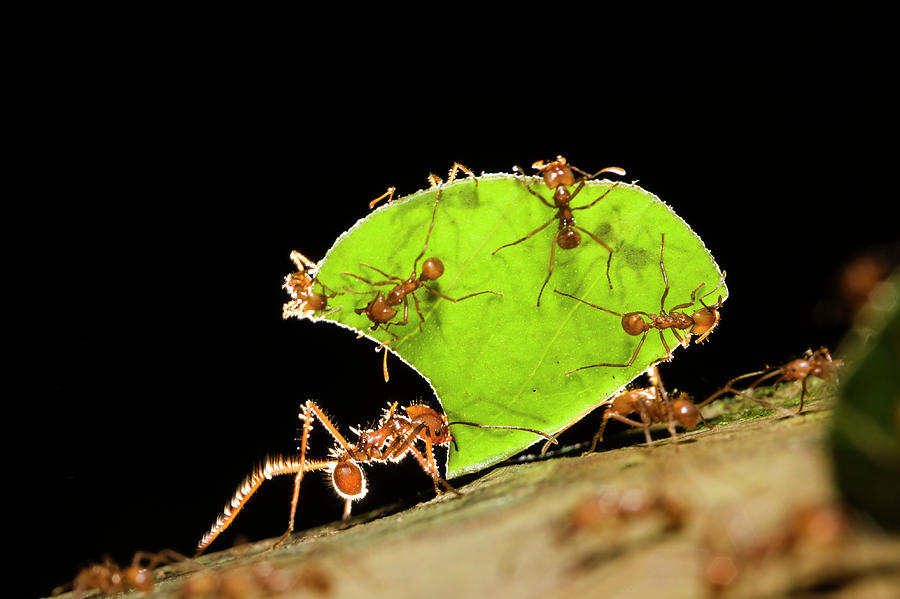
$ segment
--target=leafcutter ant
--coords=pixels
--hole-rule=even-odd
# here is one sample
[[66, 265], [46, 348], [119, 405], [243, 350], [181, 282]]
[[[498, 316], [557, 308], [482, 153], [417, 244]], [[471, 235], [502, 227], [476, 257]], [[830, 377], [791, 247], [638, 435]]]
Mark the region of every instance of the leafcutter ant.
[[[665, 360], [672, 359], [672, 353], [663, 334], [664, 329], [669, 329], [683, 347], [687, 347], [693, 335], [698, 335], [697, 343], [703, 342], [717, 325], [720, 319], [719, 309], [723, 303], [720, 295], [717, 304], [709, 306], [702, 300], [716, 291], [724, 280], [725, 272], [716, 288], [699, 298], [703, 308], [690, 315], [679, 311], [694, 305], [697, 292], [706, 283], [701, 283], [691, 292], [690, 301], [674, 306], [668, 313], [665, 308], [665, 300], [670, 288], [663, 260], [664, 242], [664, 234], [661, 234], [660, 267], [665, 287], [661, 297], [660, 312], [656, 315], [641, 311], [635, 311], [623, 314], [591, 303], [572, 295], [554, 289], [554, 293], [571, 298], [596, 309], [621, 317], [622, 327], [627, 334], [642, 337], [628, 362], [623, 364], [603, 363], [593, 364], [565, 372], [568, 375], [583, 369], [597, 367], [630, 367], [634, 362], [650, 330], [656, 328], [667, 354]], [[683, 337], [677, 330], [688, 331]]]
[[178, 599], [228, 599], [276, 595], [280, 596], [291, 591], [308, 590], [321, 594], [327, 594], [333, 587], [333, 580], [321, 567], [312, 562], [308, 563], [297, 573], [296, 568], [286, 569], [278, 567], [267, 560], [261, 560], [249, 566], [231, 568], [221, 571], [209, 569], [194, 573], [187, 578], [178, 590]]
[[[441, 180], [433, 174], [428, 177], [433, 187], [439, 187], [430, 222], [422, 249], [414, 260], [410, 277], [404, 278], [389, 274], [380, 269], [365, 263], [359, 265], [372, 270], [383, 276], [386, 280], [374, 281], [353, 273], [345, 272], [341, 274], [355, 278], [373, 287], [384, 286], [392, 287], [385, 293], [378, 291], [375, 296], [365, 307], [354, 310], [358, 314], [365, 314], [374, 325], [370, 329], [375, 330], [380, 326], [395, 339], [400, 337], [387, 327], [393, 326], [403, 326], [408, 323], [409, 305], [409, 297], [412, 297], [419, 320], [420, 331], [425, 320], [420, 307], [419, 300], [415, 293], [420, 288], [424, 288], [434, 295], [454, 303], [484, 294], [503, 295], [499, 292], [487, 290], [468, 294], [458, 298], [450, 297], [427, 284], [440, 278], [444, 272], [444, 264], [439, 258], [433, 257], [423, 260], [421, 274], [418, 274], [419, 262], [427, 251], [443, 189]], [[402, 320], [394, 321], [401, 303], [403, 307]], [[360, 292], [345, 286], [346, 291], [357, 294], [368, 294], [372, 292]], [[387, 380], [386, 353], [384, 359], [385, 380]], [[455, 170], [451, 170], [450, 181], [455, 177]], [[381, 344], [380, 349], [389, 341]]]
[[[705, 405], [713, 401], [725, 393], [730, 392], [758, 403], [768, 408], [775, 409], [790, 415], [791, 413], [762, 399], [749, 394], [760, 384], [777, 376], [775, 383], [776, 388], [782, 382], [801, 381], [800, 403], [797, 414], [802, 412], [807, 391], [807, 377], [814, 376], [829, 382], [836, 382], [838, 370], [844, 365], [843, 360], [833, 360], [828, 348], [822, 347], [815, 351], [807, 350], [802, 358], [794, 359], [779, 367], [769, 368], [744, 374], [729, 380], [724, 387], [716, 392], [705, 400], [699, 405]], [[752, 384], [742, 391], [735, 388], [733, 384], [755, 376], [759, 376]]]
[[[326, 310], [328, 306], [328, 299], [335, 297], [338, 293], [333, 291], [315, 278], [320, 264], [311, 261], [298, 251], [291, 251], [290, 258], [296, 266], [297, 271], [286, 276], [282, 288], [288, 292], [292, 299], [283, 305], [283, 318], [296, 317], [300, 319], [307, 318], [312, 318], [315, 312]], [[331, 293], [327, 295], [315, 291], [314, 286], [315, 282]]]
[[69, 589], [73, 589], [73, 596], [78, 599], [87, 591], [98, 590], [106, 594], [111, 594], [129, 590], [135, 590], [147, 592], [153, 589], [155, 581], [152, 570], [159, 564], [180, 561], [190, 561], [188, 558], [172, 550], [163, 550], [155, 554], [139, 551], [135, 553], [130, 566], [123, 568], [118, 565], [109, 558], [105, 558], [102, 564], [93, 564], [83, 568], [72, 582], [53, 589], [52, 595], [57, 595]]
[[[224, 530], [228, 527], [262, 482], [274, 476], [294, 473], [295, 477], [288, 528], [276, 545], [284, 541], [293, 530], [301, 483], [305, 472], [320, 470], [329, 472], [334, 489], [344, 501], [343, 519], [350, 517], [352, 502], [363, 498], [367, 493], [366, 480], [360, 464], [398, 462], [408, 455], [412, 455], [424, 472], [432, 478], [435, 492], [445, 491], [462, 495], [439, 474], [434, 455], [434, 445], [448, 445], [453, 439], [450, 433], [450, 426], [457, 424], [489, 429], [521, 430], [536, 434], [555, 442], [550, 435], [533, 429], [510, 426], [492, 426], [460, 421], [449, 422], [446, 416], [424, 405], [410, 405], [404, 408], [405, 415], [399, 412], [397, 402], [390, 405], [375, 428], [358, 431], [358, 439], [354, 445], [348, 442], [322, 410], [313, 401], [307, 400], [301, 418], [304, 422], [299, 455], [283, 456], [269, 456], [246, 477], [209, 531], [202, 538], [198, 545], [198, 553], [202, 551]], [[329, 460], [309, 460], [306, 455], [310, 430], [316, 418], [336, 442]], [[418, 440], [424, 442], [424, 453], [417, 445]]]
[[[665, 423], [673, 440], [677, 444], [677, 437], [674, 424], [679, 424], [686, 429], [694, 429], [704, 419], [698, 408], [687, 393], [680, 392], [671, 399], [662, 383], [657, 367], [653, 366], [646, 372], [652, 386], [623, 391], [604, 401], [608, 406], [604, 413], [601, 424], [586, 454], [592, 453], [602, 439], [608, 420], [614, 419], [634, 427], [643, 429], [647, 445], [652, 445], [650, 425]], [[637, 414], [640, 421], [629, 418], [630, 414]]]
[[[558, 229], [551, 242], [551, 250], [548, 273], [536, 299], [539, 308], [542, 294], [553, 272], [557, 244], [563, 250], [573, 249], [581, 243], [580, 230], [609, 252], [606, 268], [606, 276], [611, 290], [613, 288], [609, 272], [613, 252], [612, 248], [598, 237], [586, 229], [576, 224], [573, 211], [589, 209], [605, 197], [619, 182], [612, 185], [598, 197], [588, 204], [583, 206], [571, 207], [570, 203], [583, 189], [587, 180], [592, 179], [604, 173], [611, 173], [621, 176], [625, 175], [625, 170], [618, 167], [607, 167], [594, 174], [590, 174], [567, 163], [564, 157], [558, 156], [556, 160], [546, 164], [542, 161], [536, 162], [531, 166], [539, 171], [547, 188], [553, 191], [553, 203], [534, 190], [529, 183], [524, 183], [525, 189], [557, 213], [545, 223], [522, 238], [497, 248], [490, 254], [494, 255], [501, 249], [515, 245], [527, 240], [558, 220]], [[569, 187], [576, 184], [574, 171], [582, 175], [575, 190], [570, 192]]]

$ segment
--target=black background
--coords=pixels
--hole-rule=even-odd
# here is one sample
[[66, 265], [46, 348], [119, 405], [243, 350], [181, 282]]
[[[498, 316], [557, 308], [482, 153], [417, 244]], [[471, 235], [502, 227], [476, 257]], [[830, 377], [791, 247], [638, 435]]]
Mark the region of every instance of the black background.
[[[265, 453], [295, 450], [300, 402], [314, 397], [345, 427], [375, 420], [386, 402], [430, 398], [429, 387], [394, 358], [388, 385], [372, 345], [334, 327], [280, 318], [291, 249], [319, 260], [338, 235], [367, 213], [367, 202], [393, 184], [402, 196], [425, 187], [428, 172], [444, 175], [455, 160], [479, 172], [499, 172], [561, 154], [586, 171], [617, 164], [675, 209], [701, 237], [730, 278], [722, 324], [706, 345], [680, 350], [663, 371], [668, 384], [703, 397], [733, 375], [783, 361], [822, 344], [834, 348], [847, 326], [836, 290], [841, 266], [863, 251], [896, 251], [894, 172], [896, 168], [895, 59], [877, 25], [884, 16], [870, 12], [781, 15], [765, 25], [727, 18], [713, 26], [651, 31], [633, 24], [614, 37], [616, 16], [568, 36], [539, 16], [526, 25], [509, 23], [501, 40], [460, 14], [455, 28], [401, 38], [373, 27], [362, 37], [328, 28], [327, 44], [244, 25], [221, 30], [195, 22], [193, 27], [89, 36], [34, 51], [41, 65], [24, 88], [22, 163], [37, 167], [21, 197], [32, 209], [25, 263], [30, 308], [20, 317], [29, 330], [24, 353], [29, 381], [22, 417], [7, 421], [27, 434], [10, 461], [26, 471], [9, 484], [25, 505], [10, 517], [25, 520], [36, 547], [25, 554], [37, 571], [33, 592], [45, 594], [106, 553], [125, 563], [136, 549], [172, 548], [189, 554], [247, 472]], [[282, 533], [287, 521], [291, 481], [267, 483], [213, 549], [228, 547], [237, 532], [254, 540]], [[431, 482], [412, 464], [368, 469], [370, 494], [357, 512], [404, 498], [431, 495]], [[339, 519], [342, 504], [321, 479], [305, 481], [297, 529]], [[587, 440], [600, 420], [594, 414], [567, 439]], [[324, 452], [330, 443], [319, 438], [312, 450]]]

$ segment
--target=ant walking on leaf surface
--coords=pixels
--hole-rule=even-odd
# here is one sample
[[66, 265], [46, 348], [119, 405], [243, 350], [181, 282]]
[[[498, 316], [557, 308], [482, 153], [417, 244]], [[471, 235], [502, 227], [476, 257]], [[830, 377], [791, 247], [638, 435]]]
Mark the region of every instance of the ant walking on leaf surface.
[[[285, 456], [269, 456], [246, 477], [209, 531], [202, 538], [198, 545], [198, 554], [211, 544], [217, 536], [229, 526], [246, 503], [264, 481], [275, 476], [293, 473], [295, 477], [288, 528], [275, 545], [280, 545], [293, 531], [301, 483], [306, 472], [319, 470], [329, 472], [334, 489], [344, 501], [343, 519], [349, 518], [353, 501], [361, 499], [367, 494], [366, 479], [359, 464], [398, 462], [408, 455], [412, 455], [424, 472], [431, 477], [436, 494], [444, 491], [462, 495], [439, 474], [434, 455], [434, 445], [447, 445], [454, 440], [449, 430], [451, 425], [465, 425], [488, 429], [519, 430], [533, 433], [556, 443], [550, 435], [534, 429], [513, 426], [485, 425], [462, 421], [449, 422], [446, 416], [426, 406], [414, 404], [405, 407], [402, 414], [396, 402], [390, 405], [375, 428], [358, 431], [357, 443], [350, 443], [315, 402], [307, 400], [300, 419], [304, 422], [299, 455]], [[336, 442], [329, 459], [319, 460], [307, 459], [308, 439], [314, 420], [318, 420]], [[417, 446], [418, 441], [424, 442], [424, 451]]]
[[[373, 324], [370, 330], [376, 330], [379, 326], [396, 340], [399, 336], [388, 328], [392, 326], [404, 326], [408, 323], [409, 309], [409, 298], [412, 297], [415, 309], [419, 319], [418, 325], [421, 332], [425, 321], [416, 292], [419, 288], [424, 288], [437, 297], [456, 303], [479, 295], [488, 294], [502, 296], [502, 293], [488, 290], [471, 293], [457, 298], [451, 297], [437, 290], [429, 284], [442, 276], [445, 268], [443, 262], [438, 257], [430, 257], [424, 260], [419, 275], [419, 262], [426, 253], [434, 226], [438, 207], [443, 191], [443, 183], [440, 178], [434, 175], [429, 175], [430, 186], [438, 188], [430, 222], [422, 249], [413, 261], [411, 274], [406, 278], [390, 274], [374, 266], [360, 262], [361, 267], [370, 269], [383, 276], [386, 280], [374, 281], [354, 273], [345, 272], [341, 273], [373, 287], [392, 287], [387, 292], [377, 291], [375, 296], [365, 307], [354, 310], [358, 314], [365, 314]], [[448, 178], [448, 183], [452, 183], [458, 170], [463, 170], [474, 178], [471, 172], [455, 162]], [[389, 379], [386, 362], [387, 355], [385, 352], [383, 367], [385, 381]], [[372, 292], [361, 292], [345, 287], [350, 293], [367, 295]], [[398, 314], [401, 303], [403, 307], [402, 320], [394, 320]], [[392, 340], [381, 343], [378, 349], [382, 348]]]
[[[722, 304], [721, 294], [716, 304], [708, 305], [702, 300], [720, 288], [725, 278], [724, 270], [718, 286], [698, 299], [695, 294], [706, 284], [701, 282], [691, 293], [690, 301], [676, 305], [667, 312], [665, 308], [665, 301], [670, 288], [664, 262], [664, 249], [665, 245], [664, 234], [661, 234], [660, 261], [660, 268], [665, 286], [660, 301], [660, 312], [656, 314], [639, 311], [621, 313], [602, 307], [570, 294], [554, 289], [555, 293], [575, 300], [594, 308], [621, 318], [622, 327], [627, 334], [641, 337], [629, 361], [625, 363], [601, 363], [584, 366], [566, 372], [567, 376], [583, 369], [598, 367], [630, 367], [634, 362], [650, 330], [657, 329], [663, 346], [667, 354], [664, 360], [672, 360], [672, 352], [663, 334], [666, 329], [670, 330], [682, 347], [688, 347], [693, 335], [697, 335], [696, 343], [702, 343], [717, 325], [720, 319], [719, 309]], [[690, 314], [680, 311], [691, 306], [698, 300], [704, 307]], [[688, 331], [682, 336], [677, 330]]]
[[[540, 306], [542, 294], [553, 272], [555, 260], [556, 247], [567, 250], [579, 246], [581, 242], [580, 230], [609, 252], [606, 267], [606, 275], [610, 289], [614, 288], [609, 273], [613, 252], [612, 248], [597, 236], [577, 224], [572, 211], [589, 209], [603, 199], [619, 182], [614, 183], [588, 205], [574, 207], [569, 204], [583, 189], [587, 181], [605, 173], [611, 173], [621, 176], [626, 175], [625, 170], [618, 167], [607, 167], [595, 173], [590, 174], [567, 163], [564, 157], [558, 156], [556, 160], [546, 164], [542, 161], [535, 162], [532, 167], [539, 171], [547, 188], [553, 191], [552, 203], [532, 188], [529, 183], [524, 183], [526, 190], [552, 209], [556, 210], [556, 214], [539, 227], [520, 239], [497, 248], [490, 254], [494, 255], [504, 248], [516, 245], [529, 239], [547, 227], [553, 222], [558, 220], [558, 229], [551, 242], [551, 251], [548, 272], [539, 292], [536, 306]], [[573, 192], [568, 189], [578, 183]], [[582, 175], [576, 181], [575, 173]]]

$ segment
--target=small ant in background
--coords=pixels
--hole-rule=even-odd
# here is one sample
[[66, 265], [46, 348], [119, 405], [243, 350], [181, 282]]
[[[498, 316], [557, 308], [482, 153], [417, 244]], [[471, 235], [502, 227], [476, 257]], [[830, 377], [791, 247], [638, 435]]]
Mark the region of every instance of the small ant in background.
[[317, 565], [313, 563], [307, 563], [299, 573], [280, 568], [266, 560], [262, 560], [250, 566], [231, 568], [223, 571], [205, 570], [191, 574], [179, 588], [177, 596], [181, 599], [230, 599], [264, 595], [277, 595], [302, 589], [309, 590], [324, 595], [331, 591], [333, 584], [330, 576]]
[[[428, 283], [441, 277], [444, 272], [444, 264], [438, 257], [431, 257], [425, 260], [422, 265], [421, 274], [418, 274], [418, 264], [426, 253], [434, 225], [438, 206], [443, 192], [442, 181], [436, 175], [428, 175], [432, 187], [439, 187], [430, 222], [422, 249], [414, 260], [410, 276], [405, 279], [385, 272], [366, 263], [359, 263], [363, 267], [368, 268], [384, 276], [386, 280], [374, 281], [353, 273], [345, 272], [341, 274], [355, 278], [373, 287], [384, 286], [392, 286], [386, 294], [378, 291], [373, 299], [363, 308], [354, 309], [357, 314], [365, 314], [373, 324], [370, 330], [375, 330], [380, 326], [395, 339], [400, 337], [387, 327], [394, 326], [404, 326], [408, 323], [409, 305], [409, 297], [412, 297], [419, 322], [420, 331], [425, 320], [420, 307], [419, 300], [415, 293], [420, 288], [426, 288], [431, 294], [455, 303], [483, 294], [491, 294], [502, 296], [502, 293], [488, 290], [473, 293], [457, 298], [453, 298], [431, 287]], [[403, 307], [402, 321], [394, 321], [401, 303]], [[449, 183], [455, 179], [457, 163], [450, 173]], [[347, 292], [365, 295], [372, 292], [361, 292], [345, 287]], [[385, 380], [388, 380], [385, 353], [384, 360]], [[384, 347], [390, 341], [380, 344], [379, 349]]]
[[[556, 160], [546, 164], [542, 161], [535, 162], [532, 167], [539, 171], [547, 188], [553, 191], [553, 204], [530, 187], [530, 183], [524, 183], [526, 190], [552, 209], [556, 210], [556, 214], [545, 223], [521, 239], [498, 247], [490, 255], [494, 255], [501, 249], [515, 245], [527, 240], [544, 229], [558, 219], [558, 229], [551, 242], [551, 253], [547, 276], [538, 295], [537, 304], [539, 308], [542, 294], [553, 272], [557, 244], [562, 250], [575, 249], [581, 242], [580, 230], [609, 252], [606, 268], [606, 276], [611, 290], [613, 288], [609, 273], [613, 249], [598, 237], [586, 229], [576, 224], [572, 211], [590, 209], [620, 183], [616, 182], [590, 203], [583, 206], [573, 207], [569, 204], [583, 189], [587, 180], [592, 179], [604, 173], [613, 173], [620, 176], [625, 176], [625, 170], [618, 167], [607, 167], [593, 174], [588, 173], [568, 164], [564, 157], [558, 156]], [[574, 171], [582, 175], [575, 190], [570, 192], [569, 187], [576, 184]], [[521, 172], [520, 167], [515, 168]]]
[[[700, 405], [706, 405], [726, 392], [730, 392], [753, 401], [771, 409], [776, 409], [788, 415], [793, 415], [788, 411], [749, 394], [761, 383], [774, 377], [778, 377], [775, 381], [775, 389], [782, 382], [801, 381], [800, 403], [797, 414], [802, 412], [807, 391], [807, 377], [814, 376], [829, 382], [837, 382], [837, 371], [844, 366], [843, 360], [833, 360], [828, 348], [822, 347], [815, 351], [807, 350], [802, 358], [794, 359], [779, 367], [769, 368], [740, 375], [728, 381], [725, 386], [703, 401]], [[752, 384], [742, 391], [733, 387], [734, 383], [755, 376], [760, 376]]]
[[[723, 534], [717, 529], [708, 531], [704, 543], [705, 562], [703, 576], [708, 589], [715, 594], [722, 594], [749, 570], [760, 567], [773, 560], [790, 558], [793, 554], [798, 554], [805, 548], [813, 547], [822, 550], [832, 550], [836, 560], [840, 560], [840, 547], [852, 533], [853, 523], [849, 513], [838, 505], [822, 504], [818, 505], [799, 506], [790, 511], [774, 532], [761, 538], [751, 539], [735, 539], [733, 534]], [[731, 540], [731, 547], [722, 549], [723, 539]]]
[[[664, 233], [661, 234], [660, 267], [665, 287], [661, 297], [660, 312], [656, 315], [641, 311], [635, 311], [623, 314], [594, 304], [572, 295], [554, 289], [554, 293], [571, 298], [596, 309], [621, 317], [622, 327], [627, 334], [634, 336], [642, 336], [629, 361], [623, 364], [601, 363], [580, 367], [565, 373], [569, 375], [580, 370], [596, 367], [630, 367], [634, 362], [650, 330], [657, 329], [663, 346], [667, 354], [665, 360], [671, 360], [672, 354], [663, 334], [664, 329], [669, 329], [683, 347], [687, 347], [691, 341], [692, 335], [699, 335], [695, 343], [702, 343], [717, 325], [720, 319], [719, 309], [723, 303], [720, 295], [717, 304], [709, 306], [702, 299], [712, 294], [722, 285], [726, 274], [723, 270], [721, 281], [715, 288], [698, 299], [704, 307], [690, 315], [679, 311], [693, 305], [698, 291], [706, 283], [701, 283], [691, 292], [690, 301], [675, 306], [667, 313], [665, 307], [665, 300], [670, 288], [663, 260], [664, 244]], [[678, 329], [687, 331], [684, 338], [678, 333]]]
[[[329, 288], [323, 283], [315, 278], [320, 264], [311, 261], [299, 252], [291, 251], [290, 258], [296, 266], [297, 271], [286, 276], [282, 288], [288, 292], [292, 299], [283, 305], [283, 318], [296, 317], [300, 319], [312, 317], [315, 312], [327, 309], [329, 299], [339, 294]], [[321, 285], [325, 290], [330, 291], [330, 296], [314, 291], [314, 283]]]
[[155, 554], [139, 551], [134, 554], [131, 565], [125, 568], [119, 566], [109, 558], [104, 558], [103, 564], [93, 564], [83, 568], [72, 582], [55, 588], [51, 594], [55, 596], [71, 588], [75, 599], [79, 599], [87, 591], [98, 590], [106, 595], [129, 590], [135, 590], [147, 592], [153, 589], [155, 581], [152, 571], [156, 566], [165, 563], [179, 561], [192, 561], [186, 557], [172, 550], [163, 550]]
[[596, 530], [618, 522], [654, 515], [662, 516], [666, 530], [678, 530], [683, 526], [688, 516], [687, 508], [664, 493], [657, 491], [652, 493], [638, 488], [633, 488], [620, 491], [610, 490], [588, 496], [576, 503], [566, 514], [560, 532], [560, 540], [566, 540], [579, 532]]
[[[358, 431], [358, 441], [354, 444], [349, 443], [322, 410], [312, 400], [306, 400], [301, 418], [304, 422], [299, 456], [269, 456], [246, 477], [209, 531], [202, 538], [198, 545], [197, 553], [201, 552], [223, 531], [227, 528], [263, 481], [283, 474], [296, 474], [295, 478], [288, 529], [275, 545], [282, 543], [293, 531], [300, 487], [304, 474], [309, 471], [322, 470], [329, 472], [334, 489], [344, 500], [343, 519], [350, 518], [352, 501], [362, 499], [367, 493], [366, 479], [359, 464], [373, 462], [377, 463], [398, 462], [408, 455], [412, 455], [424, 472], [432, 478], [435, 492], [440, 493], [440, 487], [449, 492], [462, 495], [440, 475], [434, 457], [434, 445], [448, 445], [452, 440], [450, 425], [459, 424], [488, 429], [518, 430], [530, 432], [556, 442], [550, 435], [534, 429], [510, 426], [484, 425], [461, 421], [449, 422], [446, 416], [424, 405], [411, 405], [404, 408], [405, 416], [399, 413], [397, 402], [390, 405], [375, 428]], [[308, 460], [306, 456], [309, 434], [314, 418], [318, 420], [338, 444], [331, 450], [331, 460]], [[424, 454], [415, 444], [421, 440], [424, 444]]]

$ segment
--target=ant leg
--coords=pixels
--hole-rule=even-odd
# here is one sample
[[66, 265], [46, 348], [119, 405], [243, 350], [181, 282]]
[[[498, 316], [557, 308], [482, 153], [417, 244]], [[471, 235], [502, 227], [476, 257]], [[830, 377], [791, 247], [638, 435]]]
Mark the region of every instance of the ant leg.
[[434, 205], [430, 224], [428, 229], [423, 247], [421, 251], [414, 261], [413, 266], [413, 273], [416, 273], [418, 262], [424, 255], [427, 250], [427, 248], [434, 225], [436, 216], [437, 208], [442, 195], [443, 188], [441, 186], [438, 190]]
[[309, 461], [301, 462], [298, 456], [269, 456], [252, 471], [244, 480], [209, 531], [203, 537], [197, 547], [197, 555], [201, 552], [223, 531], [227, 528], [250, 498], [264, 481], [278, 475], [298, 473], [301, 469], [307, 471], [328, 469], [335, 464], [336, 460], [320, 461]]
[[649, 331], [645, 331], [642, 335], [640, 340], [630, 360], [624, 364], [612, 364], [606, 363], [594, 364], [582, 367], [567, 372], [564, 374], [569, 375], [573, 373], [584, 369], [596, 367], [621, 367], [626, 368], [631, 366], [634, 362], [646, 338]]
[[[619, 182], [616, 182], [608, 188], [598, 197], [590, 203], [584, 206], [576, 207], [570, 207], [571, 210], [582, 210], [590, 208], [606, 197], [606, 195], [619, 185]], [[585, 183], [584, 179], [577, 189], [572, 193], [570, 197], [570, 201], [580, 192]]]
[[807, 392], [807, 381], [808, 377], [803, 377], [801, 385], [801, 390], [800, 403], [797, 414], [801, 414], [804, 406], [804, 399]]
[[[385, 281], [373, 282], [366, 278], [356, 274], [348, 272], [342, 272], [341, 275], [349, 276], [357, 279], [371, 286], [386, 286], [388, 285], [393, 286], [396, 284], [392, 281]], [[356, 291], [344, 286], [345, 291], [358, 294], [366, 294], [370, 293], [369, 291], [363, 292]]]
[[[359, 262], [360, 266], [368, 268], [377, 272], [386, 278], [392, 281], [397, 281], [402, 282], [403, 280], [402, 278], [394, 275], [391, 275], [375, 267], [365, 263], [360, 263]], [[351, 272], [346, 274], [352, 274]], [[381, 284], [386, 284], [384, 283], [378, 283]]]
[[[648, 446], [652, 446], [652, 438], [649, 432], [649, 425], [645, 422], [639, 422], [616, 413], [610, 413], [609, 418], [615, 419], [636, 428], [641, 428], [643, 429]], [[644, 417], [642, 413], [642, 419]]]
[[769, 372], [768, 368], [761, 370], [748, 373], [730, 379], [722, 388], [718, 390], [701, 402], [695, 405], [699, 408], [704, 407], [728, 391], [734, 392], [735, 390], [732, 385], [736, 382], [741, 380]]
[[342, 516], [342, 520], [345, 520], [349, 518], [351, 514], [352, 503], [352, 499], [346, 499]]
[[[659, 329], [658, 331], [663, 346], [666, 351], [667, 357], [666, 355], [665, 361], [669, 361], [673, 359], [673, 354], [666, 341], [662, 329]], [[673, 328], [672, 331], [673, 333], [680, 342], [684, 345], [683, 341], [679, 334]]]
[[610, 269], [613, 252], [610, 246], [603, 242], [600, 238], [581, 226], [575, 225], [575, 228], [580, 230], [585, 233], [597, 243], [605, 248], [609, 253], [609, 254], [606, 266], [606, 275], [608, 280], [609, 290], [613, 289], [610, 276]]
[[[418, 324], [420, 332], [424, 331], [423, 330], [423, 326], [425, 319], [421, 311], [419, 301], [416, 295], [413, 293], [412, 295], [415, 309], [420, 320]], [[404, 296], [404, 303], [405, 305], [404, 309], [406, 310], [408, 306], [407, 301], [408, 296]]]
[[374, 207], [378, 203], [382, 200], [386, 198], [386, 203], [391, 205], [396, 188], [392, 186], [386, 189], [388, 190], [385, 193], [371, 201], [369, 204], [370, 209]]
[[[701, 282], [691, 293], [691, 301], [689, 302], [680, 304], [670, 309], [670, 313], [679, 310], [686, 308], [693, 305], [695, 301], [695, 297], [698, 290], [706, 284]], [[709, 307], [704, 305], [707, 309]]]
[[663, 251], [664, 253], [664, 233], [661, 233], [660, 263], [661, 271], [665, 287], [661, 297], [661, 314], [666, 314], [664, 306], [665, 300], [670, 288], [664, 264]]
[[552, 223], [558, 219], [555, 215], [545, 223], [524, 237], [518, 240], [501, 246], [492, 251], [490, 255], [495, 255], [498, 251], [504, 248], [512, 246], [525, 241], [544, 229]]
[[539, 307], [542, 294], [552, 274], [554, 266], [555, 257], [555, 253], [559, 232], [557, 231], [551, 241], [551, 253], [547, 276], [539, 292], [536, 306]]
[[[558, 290], [554, 289], [555, 293], [574, 299], [589, 306], [606, 312], [616, 316], [621, 317], [625, 315], [600, 306], [594, 304], [570, 294], [562, 292]], [[634, 312], [643, 315], [649, 318], [653, 318], [650, 315], [644, 312]]]
[[530, 182], [523, 182], [523, 186], [525, 187], [527, 191], [542, 201], [546, 205], [551, 208], [556, 209], [557, 207], [552, 203], [551, 203], [545, 198], [537, 192], [532, 189]]
[[436, 493], [440, 493], [438, 487], [438, 483], [444, 487], [445, 491], [454, 493], [458, 496], [464, 495], [447, 482], [444, 478], [439, 475], [435, 462], [433, 454], [432, 445], [429, 441], [426, 441], [426, 449], [428, 456], [427, 460], [416, 447], [410, 445], [409, 450], [418, 462], [420, 466], [426, 473], [432, 477]]
[[605, 412], [600, 426], [597, 432], [594, 436], [592, 440], [590, 448], [585, 452], [581, 455], [587, 455], [594, 452], [597, 445], [601, 441], [607, 424], [609, 419], [613, 414]]
[[298, 251], [295, 250], [290, 253], [290, 258], [299, 271], [315, 271], [319, 268], [319, 264], [310, 260]]
[[425, 284], [421, 285], [434, 295], [455, 303], [476, 296], [484, 294], [492, 294], [502, 296], [503, 294], [499, 292], [489, 290], [472, 293], [458, 298], [453, 298], [448, 296]]
[[478, 184], [478, 180], [472, 171], [465, 166], [459, 163], [454, 162], [448, 174], [448, 178], [447, 183], [449, 184], [455, 181], [458, 171], [461, 171], [471, 178], [475, 181], [476, 187]]

